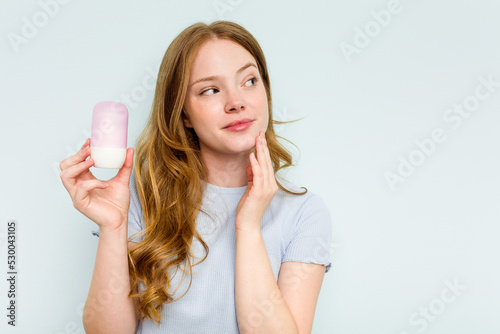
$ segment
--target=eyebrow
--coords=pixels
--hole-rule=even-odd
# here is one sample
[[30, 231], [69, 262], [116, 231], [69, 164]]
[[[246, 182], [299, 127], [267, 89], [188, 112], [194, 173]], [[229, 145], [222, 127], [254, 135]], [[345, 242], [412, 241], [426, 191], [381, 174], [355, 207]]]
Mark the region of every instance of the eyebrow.
[[[220, 78], [220, 76], [216, 75], [212, 75], [214, 76], [211, 76], [199, 79], [192, 83], [190, 86], [192, 86], [200, 82], [212, 81]], [[250, 62], [240, 68], [236, 73], [238, 74], [245, 70], [246, 69], [252, 66], [256, 68], [258, 67], [253, 63]]]

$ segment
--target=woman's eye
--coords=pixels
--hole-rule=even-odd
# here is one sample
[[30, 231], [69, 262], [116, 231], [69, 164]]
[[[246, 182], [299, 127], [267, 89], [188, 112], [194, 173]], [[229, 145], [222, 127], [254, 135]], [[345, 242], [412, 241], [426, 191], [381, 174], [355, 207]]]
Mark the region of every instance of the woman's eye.
[[245, 86], [254, 86], [256, 83], [257, 79], [258, 78], [254, 77], [250, 79], [245, 83]]
[[214, 88], [209, 88], [211, 89], [207, 89], [201, 92], [200, 95], [212, 95], [219, 91], [218, 90]]

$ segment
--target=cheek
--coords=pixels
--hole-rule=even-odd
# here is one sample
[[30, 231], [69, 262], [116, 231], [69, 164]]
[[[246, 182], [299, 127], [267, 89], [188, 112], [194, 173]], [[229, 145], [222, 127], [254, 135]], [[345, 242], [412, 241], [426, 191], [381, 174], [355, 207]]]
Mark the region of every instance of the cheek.
[[210, 128], [210, 126], [206, 126], [215, 123], [217, 119], [218, 110], [220, 110], [220, 105], [215, 99], [211, 99], [206, 101], [195, 100], [192, 100], [190, 104], [185, 104], [188, 108], [189, 111], [188, 114], [192, 124], [198, 131], [202, 131], [206, 128]]
[[261, 87], [257, 90], [256, 90], [253, 92], [251, 101], [253, 101], [254, 106], [256, 107], [265, 108], [263, 107], [267, 106], [267, 97], [266, 92], [264, 87]]

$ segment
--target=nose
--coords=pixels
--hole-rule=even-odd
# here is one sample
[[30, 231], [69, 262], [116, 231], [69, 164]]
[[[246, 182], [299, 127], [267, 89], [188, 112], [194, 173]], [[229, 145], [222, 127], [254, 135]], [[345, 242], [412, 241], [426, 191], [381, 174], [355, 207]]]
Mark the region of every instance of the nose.
[[228, 91], [227, 99], [225, 107], [225, 111], [228, 112], [238, 112], [244, 110], [246, 106], [245, 102], [240, 93], [236, 90], [230, 90], [232, 91]]

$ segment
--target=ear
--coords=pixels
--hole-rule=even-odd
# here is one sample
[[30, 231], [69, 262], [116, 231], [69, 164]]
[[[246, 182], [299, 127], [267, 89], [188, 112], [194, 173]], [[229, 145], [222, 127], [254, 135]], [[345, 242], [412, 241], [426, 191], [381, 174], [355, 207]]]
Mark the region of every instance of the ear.
[[193, 128], [192, 124], [191, 123], [187, 117], [183, 115], [182, 117], [184, 124], [185, 127], [189, 128]]

